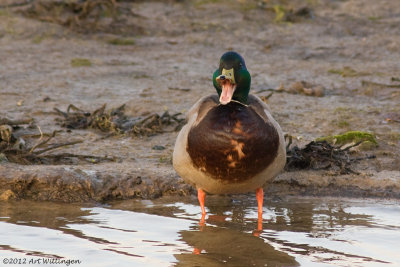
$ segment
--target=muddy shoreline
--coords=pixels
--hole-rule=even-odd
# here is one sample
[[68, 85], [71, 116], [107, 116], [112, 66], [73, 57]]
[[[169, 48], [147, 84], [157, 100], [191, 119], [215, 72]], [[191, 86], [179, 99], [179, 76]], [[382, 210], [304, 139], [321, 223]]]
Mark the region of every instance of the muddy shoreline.
[[[243, 55], [252, 77], [252, 93], [264, 98], [284, 132], [292, 136], [295, 145], [302, 146], [320, 137], [340, 134], [350, 131], [366, 131], [376, 136], [378, 146], [352, 150], [353, 157], [377, 156], [353, 164], [354, 173], [343, 175], [330, 170], [284, 172], [265, 188], [266, 196], [304, 195], [319, 196], [400, 198], [400, 82], [400, 40], [399, 17], [400, 7], [391, 1], [307, 1], [306, 7], [302, 1], [273, 1], [262, 5], [256, 1], [238, 1], [226, 8], [226, 1], [118, 2], [119, 8], [131, 11], [119, 14], [117, 18], [104, 16], [94, 25], [91, 19], [85, 27], [44, 18], [43, 8], [29, 11], [30, 6], [0, 9], [0, 117], [12, 120], [33, 119], [33, 123], [20, 127], [17, 131], [41, 136], [39, 130], [45, 133], [58, 132], [49, 144], [74, 142], [74, 145], [54, 149], [51, 153], [83, 154], [101, 158], [108, 157], [119, 159], [112, 162], [78, 162], [67, 165], [23, 165], [0, 161], [0, 200], [25, 199], [71, 202], [104, 201], [135, 198], [151, 199], [167, 195], [195, 195], [194, 188], [184, 183], [172, 168], [171, 157], [177, 132], [172, 129], [152, 135], [110, 135], [98, 129], [68, 129], [56, 121], [60, 116], [54, 108], [64, 111], [71, 104], [83, 109], [92, 111], [106, 104], [108, 108], [117, 108], [124, 104], [127, 116], [144, 118], [155, 113], [161, 115], [167, 111], [171, 114], [184, 113], [202, 96], [215, 93], [211, 83], [212, 74], [222, 53], [234, 49]], [[37, 139], [25, 139], [28, 147], [35, 146]]]
[[[163, 196], [182, 196], [195, 195], [196, 191], [193, 187], [184, 183], [182, 179], [172, 173], [170, 175], [156, 176], [150, 173], [102, 171], [103, 165], [99, 169], [70, 166], [49, 166], [45, 168], [38, 166], [22, 167], [11, 164], [0, 166], [0, 185], [1, 189], [0, 200], [9, 200], [28, 199], [42, 201], [81, 202], [105, 202], [113, 200], [121, 200], [134, 198], [143, 199], [154, 199]], [[383, 172], [370, 175], [360, 175], [356, 178], [352, 175], [329, 175], [329, 173], [318, 171], [299, 171], [297, 172], [287, 172], [280, 175], [270, 184], [265, 186], [266, 197], [271, 198], [291, 196], [324, 196], [345, 197], [400, 198], [399, 172]], [[111, 164], [110, 169], [116, 166]]]

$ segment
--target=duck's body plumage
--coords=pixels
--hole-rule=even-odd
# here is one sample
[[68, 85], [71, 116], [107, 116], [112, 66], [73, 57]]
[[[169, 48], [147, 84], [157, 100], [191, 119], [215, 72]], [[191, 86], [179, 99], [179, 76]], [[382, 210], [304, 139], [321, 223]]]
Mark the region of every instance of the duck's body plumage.
[[281, 128], [271, 115], [268, 106], [256, 96], [249, 95], [247, 106], [233, 101], [226, 105], [220, 105], [216, 94], [201, 98], [187, 114], [187, 123], [182, 129], [177, 138], [173, 155], [173, 165], [178, 174], [187, 182], [212, 194], [245, 193], [260, 187], [277, 175], [283, 168], [286, 161], [285, 144]]
[[258, 204], [259, 218], [261, 218], [263, 197], [263, 185], [275, 177], [283, 168], [286, 162], [285, 144], [283, 134], [279, 125], [273, 118], [267, 105], [256, 96], [249, 95], [251, 79], [243, 58], [237, 52], [227, 52], [221, 57], [218, 69], [214, 72], [213, 83], [218, 95], [205, 96], [197, 102], [189, 111], [187, 115], [187, 123], [181, 130], [177, 138], [173, 154], [173, 166], [180, 176], [187, 182], [194, 185], [198, 191], [198, 196], [203, 215], [205, 214], [204, 201], [205, 195], [204, 191], [214, 194], [243, 193], [256, 190]]

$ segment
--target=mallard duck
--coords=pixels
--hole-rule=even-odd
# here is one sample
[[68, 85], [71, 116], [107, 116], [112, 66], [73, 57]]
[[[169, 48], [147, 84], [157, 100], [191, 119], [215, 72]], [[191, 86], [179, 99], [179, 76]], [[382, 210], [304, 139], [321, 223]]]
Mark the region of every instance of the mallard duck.
[[193, 185], [197, 188], [202, 214], [206, 214], [204, 206], [205, 192], [212, 194], [228, 194], [245, 193], [255, 190], [258, 203], [258, 213], [262, 215], [263, 195], [263, 185], [274, 178], [284, 167], [286, 162], [286, 156], [284, 136], [279, 125], [272, 116], [269, 107], [258, 97], [254, 95], [249, 95], [251, 81], [251, 77], [246, 67], [244, 59], [238, 53], [231, 51], [223, 54], [220, 60], [219, 67], [213, 74], [213, 83], [218, 95], [210, 95], [202, 98], [187, 112], [187, 124], [181, 129], [176, 141], [173, 154], [173, 165], [178, 174], [187, 182]]

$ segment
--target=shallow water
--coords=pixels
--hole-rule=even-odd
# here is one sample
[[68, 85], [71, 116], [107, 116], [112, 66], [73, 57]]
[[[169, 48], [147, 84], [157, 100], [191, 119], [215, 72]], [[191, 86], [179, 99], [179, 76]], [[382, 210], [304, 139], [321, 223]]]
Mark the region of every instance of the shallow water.
[[[207, 196], [206, 203], [208, 213], [204, 225], [199, 223], [200, 217], [200, 209], [194, 198], [167, 198], [151, 201], [129, 201], [117, 202], [102, 206], [31, 202], [27, 201], [0, 203], [0, 266], [34, 265], [39, 266], [227, 266], [400, 266], [400, 202], [396, 200], [333, 199], [309, 198], [266, 199], [264, 203], [263, 231], [257, 236], [257, 209], [255, 197], [242, 195], [240, 196]], [[53, 264], [43, 262], [47, 259], [57, 259]]]

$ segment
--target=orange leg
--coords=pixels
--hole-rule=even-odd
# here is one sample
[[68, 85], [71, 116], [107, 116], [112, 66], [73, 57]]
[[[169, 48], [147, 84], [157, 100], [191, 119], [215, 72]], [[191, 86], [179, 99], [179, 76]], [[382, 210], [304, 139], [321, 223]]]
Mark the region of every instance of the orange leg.
[[202, 215], [205, 215], [206, 213], [204, 205], [205, 201], [205, 195], [206, 195], [204, 191], [202, 189], [198, 189], [198, 198], [202, 213]]
[[263, 210], [263, 199], [264, 197], [263, 188], [259, 188], [256, 190], [256, 194], [258, 205], [258, 213], [261, 214], [262, 214]]
[[262, 222], [263, 204], [263, 199], [264, 195], [263, 192], [263, 188], [259, 188], [256, 190], [256, 194], [258, 205], [258, 231], [262, 231]]
[[200, 229], [198, 230], [203, 231], [205, 227], [205, 214], [202, 214], [202, 216], [199, 222]]

